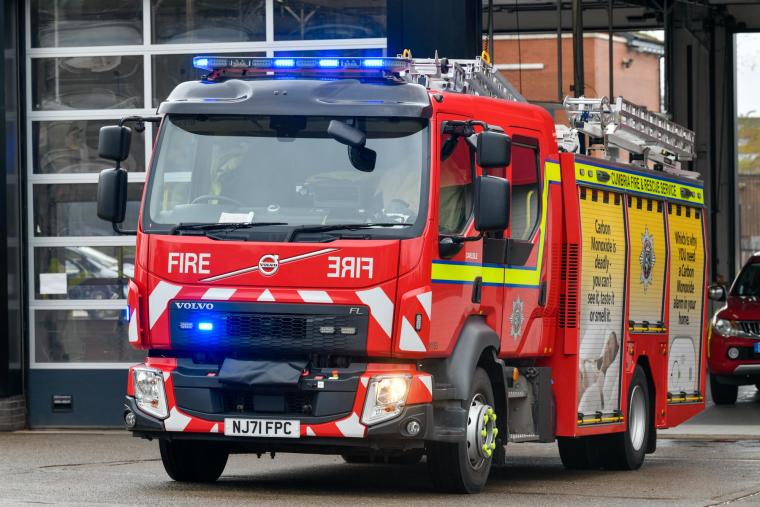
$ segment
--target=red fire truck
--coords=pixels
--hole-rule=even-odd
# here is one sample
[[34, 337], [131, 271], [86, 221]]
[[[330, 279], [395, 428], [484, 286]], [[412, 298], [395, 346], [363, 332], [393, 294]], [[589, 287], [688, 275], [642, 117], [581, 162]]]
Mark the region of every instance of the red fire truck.
[[[123, 418], [135, 436], [158, 440], [165, 470], [175, 481], [213, 481], [222, 475], [229, 453], [339, 453], [349, 462], [415, 463], [425, 457], [433, 480], [440, 490], [473, 493], [483, 489], [492, 465], [505, 462], [508, 443], [557, 441], [563, 463], [570, 468], [637, 469], [656, 446], [656, 429], [677, 425], [703, 409], [705, 382], [705, 228], [703, 185], [686, 166], [694, 151], [692, 132], [623, 100], [568, 99], [565, 104], [571, 128], [558, 131], [546, 110], [526, 103], [485, 60], [385, 58], [263, 58], [196, 56], [193, 64], [209, 73], [202, 81], [181, 83], [151, 118], [131, 117], [101, 131], [99, 153], [117, 164], [99, 175], [98, 214], [120, 232], [137, 234], [135, 273], [129, 287], [129, 342], [148, 356], [129, 371]], [[127, 175], [118, 163], [128, 157], [131, 128], [143, 129], [146, 121], [157, 123], [157, 134], [136, 231], [124, 231]]]

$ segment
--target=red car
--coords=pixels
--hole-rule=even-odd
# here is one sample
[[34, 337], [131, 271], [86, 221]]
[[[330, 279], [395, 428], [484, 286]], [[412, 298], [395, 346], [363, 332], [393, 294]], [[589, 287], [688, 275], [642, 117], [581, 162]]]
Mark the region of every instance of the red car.
[[760, 252], [748, 259], [728, 292], [724, 286], [716, 285], [709, 287], [709, 297], [714, 300], [726, 302], [725, 306], [717, 311], [712, 321], [709, 342], [708, 364], [710, 372], [710, 382], [713, 401], [719, 405], [735, 403], [739, 385], [755, 384], [760, 390]]

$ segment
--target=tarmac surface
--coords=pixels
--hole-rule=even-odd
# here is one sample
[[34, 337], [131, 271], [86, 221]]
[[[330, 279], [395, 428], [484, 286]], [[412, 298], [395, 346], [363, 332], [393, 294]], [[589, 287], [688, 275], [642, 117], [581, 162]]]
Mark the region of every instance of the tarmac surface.
[[81, 505], [143, 504], [148, 505], [319, 505], [473, 505], [560, 505], [564, 506], [651, 505], [760, 505], [760, 425], [760, 395], [750, 387], [742, 389], [740, 402], [734, 407], [711, 407], [692, 422], [661, 436], [656, 454], [648, 456], [643, 468], [637, 472], [566, 471], [561, 464], [555, 444], [510, 444], [508, 465], [493, 469], [486, 490], [477, 497], [441, 495], [430, 487], [426, 466], [347, 465], [337, 456], [278, 454], [275, 459], [245, 455], [232, 456], [220, 481], [210, 485], [189, 485], [172, 482], [163, 471], [156, 443], [133, 438], [123, 431], [80, 432], [72, 431], [35, 431], [0, 434], [0, 505], [48, 504]]

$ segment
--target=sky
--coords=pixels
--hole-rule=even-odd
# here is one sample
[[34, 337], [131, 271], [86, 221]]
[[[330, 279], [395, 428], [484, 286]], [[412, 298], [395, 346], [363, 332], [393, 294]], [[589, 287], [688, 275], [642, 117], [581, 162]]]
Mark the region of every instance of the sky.
[[751, 115], [760, 118], [760, 91], [758, 86], [760, 82], [760, 33], [740, 34], [736, 36], [736, 43], [737, 53], [736, 57], [737, 99], [737, 113], [741, 116]]

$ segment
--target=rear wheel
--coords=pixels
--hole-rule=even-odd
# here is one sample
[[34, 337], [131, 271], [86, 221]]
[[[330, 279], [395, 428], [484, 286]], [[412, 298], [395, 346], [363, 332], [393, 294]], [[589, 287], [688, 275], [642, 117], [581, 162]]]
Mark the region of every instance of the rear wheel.
[[560, 457], [565, 468], [572, 470], [584, 470], [598, 468], [600, 463], [596, 454], [593, 450], [594, 448], [593, 443], [590, 441], [592, 437], [581, 437], [577, 438], [565, 437], [558, 437], [557, 439]]
[[222, 474], [227, 463], [228, 453], [218, 448], [203, 442], [159, 440], [159, 445], [161, 458], [167, 474], [175, 481], [197, 483], [216, 481]]
[[380, 464], [403, 465], [414, 465], [420, 462], [425, 453], [419, 449], [414, 451], [407, 451], [401, 454], [390, 456], [371, 456], [367, 454], [344, 454], [342, 457], [346, 463], [353, 464]]
[[647, 379], [642, 368], [637, 366], [629, 386], [628, 401], [627, 427], [626, 432], [607, 435], [608, 440], [606, 450], [606, 468], [622, 470], [635, 470], [641, 467], [645, 457], [650, 427], [650, 419], [649, 415], [650, 407], [649, 393]]
[[721, 383], [715, 375], [710, 374], [710, 385], [713, 402], [717, 405], [730, 405], [736, 402], [738, 394], [738, 385], [726, 384]]
[[441, 442], [429, 442], [427, 448], [427, 462], [434, 484], [439, 490], [457, 493], [476, 493], [481, 491], [487, 480], [492, 463], [492, 455], [496, 448], [496, 437], [498, 433], [496, 426], [496, 415], [494, 411], [494, 399], [493, 390], [488, 376], [482, 368], [476, 368], [468, 405], [468, 418], [465, 438], [460, 442], [455, 443]]

